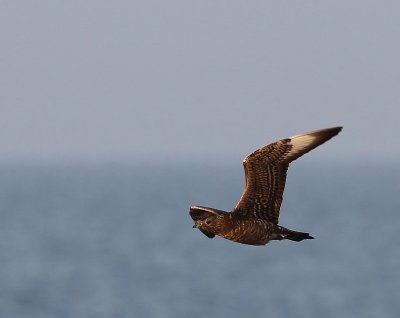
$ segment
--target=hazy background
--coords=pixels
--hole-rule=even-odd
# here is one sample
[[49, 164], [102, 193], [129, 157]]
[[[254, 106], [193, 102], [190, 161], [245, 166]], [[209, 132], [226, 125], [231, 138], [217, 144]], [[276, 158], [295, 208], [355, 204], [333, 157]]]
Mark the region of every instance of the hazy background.
[[[227, 317], [398, 318], [400, 311], [400, 217], [400, 149], [397, 136], [400, 111], [400, 1], [241, 1], [231, 0], [171, 1], [0, 0], [0, 317], [20, 318]], [[265, 247], [251, 247], [216, 238], [211, 241], [194, 228], [188, 213], [189, 205], [199, 204], [230, 210], [242, 193], [244, 178], [241, 165], [242, 157], [268, 142], [310, 130], [343, 124], [344, 130], [339, 136], [294, 164], [290, 169], [280, 221], [283, 226], [310, 233], [317, 239], [304, 242], [273, 242]]]
[[334, 160], [397, 161], [400, 157], [400, 149], [397, 145], [400, 93], [400, 3], [396, 1], [252, 1], [219, 0], [188, 1], [0, 1], [0, 161], [97, 161], [138, 162], [197, 159], [240, 162], [247, 153], [268, 142], [312, 129], [334, 125], [346, 126], [343, 135], [315, 156]]

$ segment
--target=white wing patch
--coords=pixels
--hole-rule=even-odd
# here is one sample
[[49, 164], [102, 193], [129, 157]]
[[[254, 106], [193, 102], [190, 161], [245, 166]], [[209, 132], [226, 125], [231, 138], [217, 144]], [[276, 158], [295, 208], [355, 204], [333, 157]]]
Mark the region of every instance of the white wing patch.
[[292, 147], [288, 153], [284, 156], [284, 159], [287, 159], [298, 154], [304, 150], [305, 149], [310, 147], [314, 142], [317, 137], [313, 135], [309, 134], [305, 134], [303, 135], [297, 135], [290, 138], [290, 143]]

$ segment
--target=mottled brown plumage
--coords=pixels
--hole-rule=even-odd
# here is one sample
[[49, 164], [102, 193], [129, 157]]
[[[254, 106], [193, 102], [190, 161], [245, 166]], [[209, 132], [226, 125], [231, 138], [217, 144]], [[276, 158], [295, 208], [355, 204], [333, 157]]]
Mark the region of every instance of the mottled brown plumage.
[[286, 179], [288, 167], [291, 162], [335, 136], [341, 131], [343, 127], [334, 127], [310, 132], [277, 141], [261, 148], [247, 156], [243, 161], [246, 182], [243, 194], [236, 206], [230, 213], [224, 211], [202, 206], [191, 206], [190, 214], [197, 228], [211, 239], [216, 235], [240, 243], [254, 245], [266, 245], [269, 241], [286, 239], [297, 241], [314, 238], [307, 233], [293, 231], [278, 225], [279, 215]]

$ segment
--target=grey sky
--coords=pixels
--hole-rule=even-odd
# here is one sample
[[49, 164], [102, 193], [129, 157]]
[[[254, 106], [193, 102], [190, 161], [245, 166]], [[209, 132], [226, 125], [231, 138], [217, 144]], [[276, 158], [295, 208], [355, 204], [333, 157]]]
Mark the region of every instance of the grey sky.
[[233, 0], [107, 1], [103, 0], [81, 1], [0, 1], [0, 161], [27, 160], [66, 161], [70, 160], [135, 161], [204, 160], [208, 158], [237, 160], [256, 148], [274, 140], [309, 130], [336, 125], [344, 125], [344, 132], [315, 156], [334, 160], [395, 161], [400, 159], [398, 136], [400, 113], [400, 1], [239, 1]]

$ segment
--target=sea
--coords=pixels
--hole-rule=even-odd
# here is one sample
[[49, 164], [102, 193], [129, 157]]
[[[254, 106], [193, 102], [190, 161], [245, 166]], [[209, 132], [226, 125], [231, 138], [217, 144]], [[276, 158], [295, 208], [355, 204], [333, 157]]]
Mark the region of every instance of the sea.
[[251, 317], [390, 318], [400, 317], [400, 168], [395, 164], [341, 163], [319, 164], [295, 164], [289, 170], [284, 200], [281, 211], [280, 224], [294, 230], [309, 232], [316, 239], [299, 242], [276, 241], [263, 246], [242, 245], [217, 237], [211, 240], [192, 227], [193, 223], [188, 213], [190, 205], [204, 205], [229, 211], [233, 208], [243, 191], [244, 177], [241, 165], [189, 163], [176, 164], [0, 164], [0, 318], [42, 318], [203, 317]]

